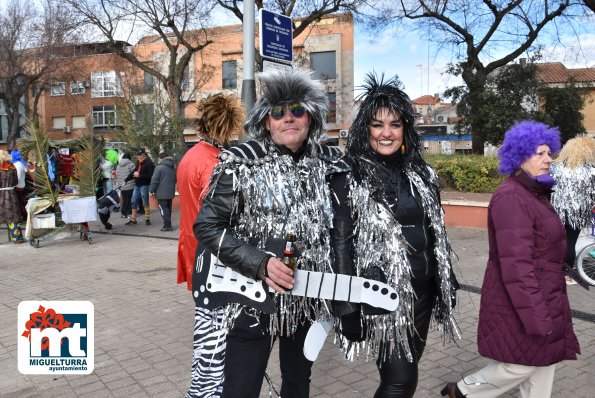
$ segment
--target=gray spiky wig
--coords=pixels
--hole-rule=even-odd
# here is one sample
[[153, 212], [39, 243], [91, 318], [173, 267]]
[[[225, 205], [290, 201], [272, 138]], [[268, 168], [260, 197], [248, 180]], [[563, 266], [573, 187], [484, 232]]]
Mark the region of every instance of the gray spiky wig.
[[266, 119], [272, 107], [280, 104], [298, 101], [304, 106], [310, 116], [309, 137], [316, 142], [326, 133], [326, 119], [328, 108], [328, 99], [323, 85], [320, 81], [312, 79], [310, 72], [300, 69], [291, 70], [274, 70], [261, 73], [257, 75], [261, 90], [261, 95], [248, 116], [245, 126], [247, 136], [253, 139], [262, 140], [270, 136], [265, 126]]

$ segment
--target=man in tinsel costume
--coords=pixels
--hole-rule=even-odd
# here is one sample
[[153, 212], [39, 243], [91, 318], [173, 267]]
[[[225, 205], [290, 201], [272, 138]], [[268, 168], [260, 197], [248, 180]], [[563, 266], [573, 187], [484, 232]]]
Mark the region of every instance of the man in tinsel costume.
[[[551, 171], [552, 176], [556, 182], [551, 198], [551, 202], [565, 226], [567, 241], [567, 253], [565, 262], [570, 268], [574, 267], [576, 256], [575, 246], [581, 229], [591, 225], [591, 213], [595, 205], [595, 139], [584, 136], [580, 136], [571, 139], [566, 142], [552, 166]], [[566, 280], [568, 284], [576, 284], [571, 278], [567, 276]]]
[[[332, 222], [330, 194], [326, 178], [333, 162], [340, 158], [340, 150], [318, 143], [324, 134], [328, 101], [322, 83], [312, 80], [307, 72], [300, 70], [266, 72], [259, 75], [261, 95], [248, 117], [245, 127], [249, 140], [222, 153], [211, 180], [210, 188], [194, 227], [196, 238], [225, 265], [251, 278], [264, 281], [278, 293], [292, 288], [294, 281], [292, 271], [264, 249], [271, 241], [284, 239], [287, 233], [292, 233], [300, 250], [298, 269], [331, 273], [329, 232]], [[282, 378], [281, 395], [285, 398], [308, 398], [312, 363], [303, 355], [303, 344], [309, 325], [327, 309], [321, 300], [289, 295], [275, 295], [276, 310], [270, 316], [249, 307], [228, 306], [225, 317], [234, 324], [228, 334], [223, 395], [227, 398], [255, 398], [259, 395], [273, 340], [278, 338]], [[199, 287], [193, 286], [195, 297], [202, 297]]]
[[[366, 79], [365, 92], [355, 120], [350, 129], [345, 161], [351, 166], [351, 172], [335, 174], [331, 181], [331, 188], [337, 201], [333, 203], [335, 214], [332, 242], [338, 269], [352, 269], [357, 276], [384, 281], [397, 291], [400, 304], [395, 311], [387, 312], [364, 305], [353, 313], [341, 314], [341, 334], [349, 340], [357, 342], [365, 340], [364, 348], [366, 357], [376, 359], [381, 382], [374, 396], [378, 398], [413, 397], [418, 382], [418, 364], [423, 352], [432, 316], [440, 326], [445, 337], [451, 337], [456, 326], [451, 318], [454, 305], [456, 283], [450, 260], [451, 250], [446, 233], [436, 174], [421, 156], [420, 139], [414, 128], [414, 112], [410, 100], [401, 89], [397, 77], [387, 80], [369, 73]], [[358, 350], [357, 344], [350, 347]]]

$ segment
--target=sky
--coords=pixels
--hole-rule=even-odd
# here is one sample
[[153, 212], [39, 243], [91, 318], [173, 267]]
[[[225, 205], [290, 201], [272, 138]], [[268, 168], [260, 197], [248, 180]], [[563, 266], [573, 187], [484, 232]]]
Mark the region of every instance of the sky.
[[[359, 94], [357, 88], [364, 82], [364, 75], [372, 70], [379, 74], [384, 72], [386, 76], [393, 76], [397, 74], [404, 85], [406, 93], [413, 99], [426, 95], [442, 94], [447, 88], [462, 84], [461, 80], [445, 73], [447, 64], [452, 61], [450, 54], [437, 53], [434, 45], [419, 37], [417, 32], [411, 31], [397, 36], [386, 32], [377, 36], [374, 40], [356, 24], [354, 36], [354, 67], [355, 95]], [[545, 47], [543, 51], [544, 57], [540, 62], [561, 62], [568, 68], [574, 68], [595, 67], [595, 22], [580, 37], [581, 49], [578, 48], [576, 37], [570, 34], [563, 37], [563, 43], [556, 46]]]

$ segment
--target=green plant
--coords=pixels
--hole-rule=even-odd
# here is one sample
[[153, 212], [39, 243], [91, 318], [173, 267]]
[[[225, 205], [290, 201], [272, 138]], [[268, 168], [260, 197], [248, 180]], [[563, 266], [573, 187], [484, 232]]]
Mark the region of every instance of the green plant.
[[430, 155], [425, 158], [432, 166], [438, 174], [438, 178], [441, 189], [462, 191], [466, 192], [489, 193], [493, 192], [502, 182], [504, 177], [498, 175], [498, 161], [496, 157], [491, 156], [469, 155]]

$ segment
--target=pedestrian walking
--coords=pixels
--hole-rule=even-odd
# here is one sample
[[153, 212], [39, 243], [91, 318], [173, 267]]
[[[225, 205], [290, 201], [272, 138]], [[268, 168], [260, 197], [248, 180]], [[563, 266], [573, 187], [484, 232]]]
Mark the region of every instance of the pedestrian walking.
[[122, 156], [122, 158], [119, 162], [116, 169], [116, 184], [119, 188], [121, 192], [120, 198], [121, 198], [121, 218], [127, 218], [131, 216], [131, 202], [133, 191], [135, 186], [134, 179], [126, 180], [127, 177], [135, 170], [135, 166], [131, 159], [131, 156], [129, 152], [125, 152]]
[[478, 398], [496, 397], [519, 385], [521, 398], [547, 398], [551, 396], [556, 363], [569, 359], [575, 359], [580, 350], [573, 328], [563, 269], [566, 253], [566, 241], [564, 227], [550, 202], [551, 191], [555, 181], [548, 173], [552, 162], [552, 156], [560, 150], [560, 135], [557, 129], [536, 121], [520, 121], [508, 130], [498, 154], [500, 158], [499, 172], [509, 177], [493, 193], [488, 209], [489, 256], [482, 286], [477, 339], [479, 353], [490, 360], [485, 367], [455, 383], [448, 383], [441, 391], [442, 396]]
[[28, 165], [22, 156], [19, 150], [15, 148], [11, 152], [11, 161], [17, 172], [18, 181], [15, 190], [18, 199], [21, 216], [20, 222], [25, 222], [27, 213], [26, 210], [27, 197], [25, 189], [26, 187], [26, 179], [28, 171]]
[[125, 225], [136, 225], [138, 209], [142, 206], [144, 210], [146, 225], [151, 225], [150, 216], [149, 191], [149, 187], [154, 170], [154, 165], [152, 161], [148, 156], [144, 148], [142, 148], [137, 151], [137, 164], [135, 169], [125, 180], [125, 182], [132, 180], [134, 180], [135, 185], [133, 191], [131, 202], [131, 207], [132, 213], [130, 219]]
[[174, 158], [165, 152], [161, 152], [158, 156], [159, 160], [152, 176], [149, 188], [149, 193], [157, 199], [160, 211], [163, 221], [163, 226], [160, 231], [172, 231], [171, 217], [172, 207], [172, 203], [176, 190], [176, 170]]
[[[552, 176], [556, 182], [551, 198], [552, 204], [565, 226], [567, 242], [567, 253], [565, 263], [570, 269], [574, 268], [576, 257], [576, 245], [581, 229], [591, 225], [592, 219], [592, 211], [595, 206], [595, 139], [584, 136], [580, 136], [568, 140], [561, 150], [559, 155], [552, 165]], [[568, 274], [566, 280], [567, 284], [577, 284]], [[575, 278], [581, 277], [575, 274]]]

